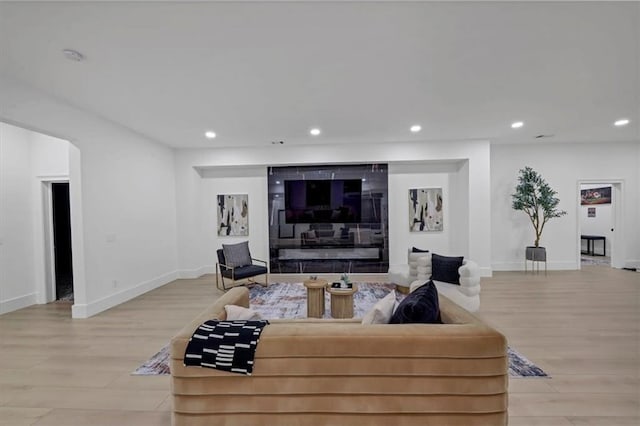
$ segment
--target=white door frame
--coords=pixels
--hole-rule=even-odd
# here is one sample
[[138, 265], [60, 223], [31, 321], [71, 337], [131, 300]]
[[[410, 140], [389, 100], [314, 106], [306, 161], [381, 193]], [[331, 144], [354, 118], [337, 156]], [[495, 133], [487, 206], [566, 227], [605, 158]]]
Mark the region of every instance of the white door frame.
[[[48, 303], [56, 300], [55, 258], [54, 243], [52, 188], [52, 183], [69, 183], [69, 176], [47, 176], [38, 178], [41, 188], [41, 209], [42, 215], [39, 221], [42, 225], [42, 237], [37, 238], [42, 244], [43, 261], [40, 262], [42, 266], [40, 275], [43, 279], [37, 279], [40, 284], [40, 291], [37, 293], [42, 295], [38, 303]], [[72, 254], [73, 252], [73, 240], [72, 243]]]
[[582, 213], [581, 198], [581, 184], [589, 185], [596, 184], [611, 185], [612, 189], [612, 210], [613, 232], [606, 236], [610, 239], [610, 248], [611, 268], [624, 268], [626, 256], [624, 240], [624, 199], [623, 195], [624, 191], [624, 179], [582, 179], [577, 182], [576, 198], [577, 196], [577, 250], [576, 254], [578, 269], [581, 269], [581, 217]]

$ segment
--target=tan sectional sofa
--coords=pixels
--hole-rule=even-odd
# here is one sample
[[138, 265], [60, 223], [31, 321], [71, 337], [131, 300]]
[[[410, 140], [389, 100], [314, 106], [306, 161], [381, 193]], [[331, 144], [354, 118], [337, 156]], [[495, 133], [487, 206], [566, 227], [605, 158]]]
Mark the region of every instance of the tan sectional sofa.
[[247, 376], [198, 367], [185, 367], [182, 360], [188, 339], [199, 324], [210, 319], [225, 319], [224, 305], [231, 304], [249, 307], [249, 295], [247, 288], [234, 288], [221, 297], [180, 331], [171, 341], [171, 376], [173, 400], [172, 424], [176, 426], [264, 426], [366, 425], [370, 426], [439, 425], [507, 425], [508, 362], [505, 337], [444, 297], [440, 301], [443, 324], [363, 325], [354, 320], [275, 320], [263, 330], [256, 353], [253, 375]]

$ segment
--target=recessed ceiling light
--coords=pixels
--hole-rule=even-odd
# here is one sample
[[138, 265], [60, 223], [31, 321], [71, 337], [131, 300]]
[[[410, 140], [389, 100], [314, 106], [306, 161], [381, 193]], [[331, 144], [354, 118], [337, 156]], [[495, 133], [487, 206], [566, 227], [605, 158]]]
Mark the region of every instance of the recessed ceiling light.
[[309, 132], [311, 135], [316, 136], [320, 135], [321, 131], [319, 128], [312, 128]]
[[513, 127], [514, 129], [523, 127], [524, 123], [521, 121], [517, 121], [519, 122], [513, 122], [511, 125], [512, 129]]
[[421, 126], [416, 124], [411, 126], [410, 129], [411, 132], [416, 133], [421, 131]]
[[72, 60], [78, 62], [83, 61], [85, 58], [83, 54], [73, 49], [63, 49], [62, 51], [64, 55], [67, 59]]
[[209, 139], [213, 139], [217, 136], [215, 132], [211, 131], [206, 131], [205, 133], [205, 137]]
[[362, 182], [366, 182], [367, 179], [366, 178], [362, 178]]
[[275, 183], [278, 184], [280, 184], [282, 182], [278, 180], [277, 179]]
[[624, 126], [628, 124], [629, 124], [630, 120], [628, 119], [620, 119], [614, 122], [615, 127], [616, 126]]

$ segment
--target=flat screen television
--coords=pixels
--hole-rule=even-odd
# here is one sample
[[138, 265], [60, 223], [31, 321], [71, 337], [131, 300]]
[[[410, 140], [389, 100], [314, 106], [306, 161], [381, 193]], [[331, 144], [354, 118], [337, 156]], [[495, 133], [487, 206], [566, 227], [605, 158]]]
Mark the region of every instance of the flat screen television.
[[361, 217], [362, 179], [336, 179], [334, 180], [284, 180], [285, 200], [285, 222], [290, 224], [297, 223], [360, 223]]

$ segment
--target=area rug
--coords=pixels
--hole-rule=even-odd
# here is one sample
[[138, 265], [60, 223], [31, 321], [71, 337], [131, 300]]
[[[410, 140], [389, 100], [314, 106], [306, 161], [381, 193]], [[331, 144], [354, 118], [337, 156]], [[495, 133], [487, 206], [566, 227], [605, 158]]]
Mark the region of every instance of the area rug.
[[[249, 289], [250, 295], [250, 306], [266, 319], [285, 318], [307, 318], [307, 291], [302, 283], [275, 283], [267, 287], [255, 286]], [[358, 291], [353, 295], [354, 303], [354, 318], [361, 318], [381, 299], [385, 297], [388, 293], [396, 288], [395, 284], [383, 283], [357, 283]], [[331, 306], [330, 294], [325, 291], [325, 311], [324, 318], [330, 318]], [[397, 292], [397, 299], [401, 300], [404, 296]]]
[[[306, 318], [306, 288], [300, 283], [282, 283], [280, 284], [272, 284], [267, 287], [255, 286], [250, 289], [250, 304], [253, 309], [259, 312], [266, 318]], [[354, 317], [361, 317], [379, 300], [396, 287], [392, 284], [378, 283], [358, 283], [358, 291], [354, 295]], [[543, 370], [512, 348], [508, 348], [509, 366], [509, 376], [514, 378], [543, 377], [549, 377]], [[169, 358], [169, 349], [168, 344], [132, 373], [134, 375], [166, 375], [170, 374], [168, 362]], [[325, 317], [330, 318], [330, 294], [325, 301]], [[398, 293], [397, 297], [400, 301], [403, 296]]]

